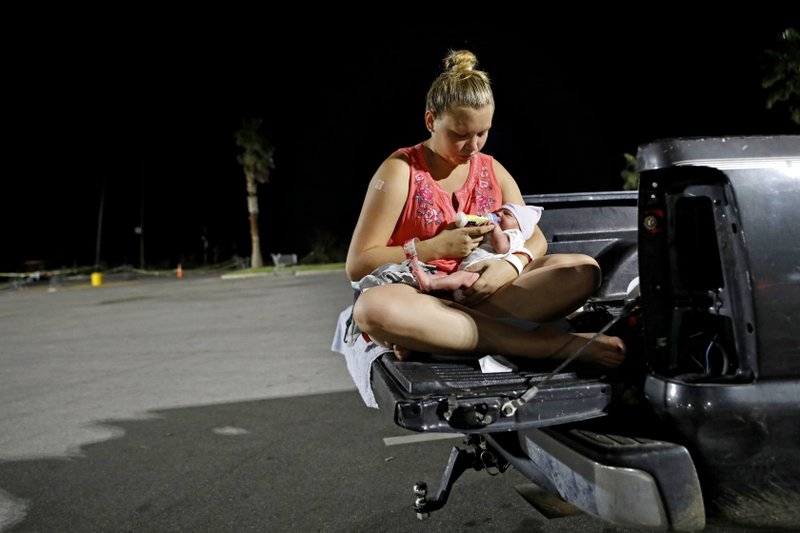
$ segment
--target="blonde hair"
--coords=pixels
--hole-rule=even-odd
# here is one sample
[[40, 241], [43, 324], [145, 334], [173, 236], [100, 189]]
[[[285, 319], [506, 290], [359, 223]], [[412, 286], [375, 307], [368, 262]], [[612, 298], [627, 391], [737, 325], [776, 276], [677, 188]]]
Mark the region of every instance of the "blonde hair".
[[494, 100], [489, 77], [486, 72], [474, 69], [478, 63], [476, 55], [468, 50], [449, 51], [444, 60], [444, 70], [433, 82], [427, 94], [426, 101], [426, 110], [433, 112], [436, 116], [440, 116], [455, 107], [467, 107], [473, 109], [479, 109], [489, 105], [494, 106]]

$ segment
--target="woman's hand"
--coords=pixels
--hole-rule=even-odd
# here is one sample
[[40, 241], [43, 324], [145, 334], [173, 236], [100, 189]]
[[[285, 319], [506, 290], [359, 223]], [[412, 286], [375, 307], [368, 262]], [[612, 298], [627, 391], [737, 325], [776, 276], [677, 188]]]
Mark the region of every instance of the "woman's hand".
[[468, 288], [463, 290], [463, 298], [458, 302], [468, 307], [473, 307], [479, 304], [496, 292], [500, 288], [515, 279], [518, 275], [516, 270], [513, 265], [506, 261], [501, 259], [489, 259], [469, 266], [464, 270], [479, 273], [480, 277]]
[[481, 244], [484, 236], [493, 230], [494, 224], [456, 228], [449, 227], [441, 231], [435, 236], [417, 245], [417, 250], [421, 260], [428, 261], [444, 258], [460, 259], [465, 257]]

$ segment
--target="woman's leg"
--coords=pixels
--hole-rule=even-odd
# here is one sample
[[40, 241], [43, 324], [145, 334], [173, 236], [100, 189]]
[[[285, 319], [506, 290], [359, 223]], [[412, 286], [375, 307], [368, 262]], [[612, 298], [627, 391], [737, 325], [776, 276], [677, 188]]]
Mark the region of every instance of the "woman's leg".
[[[419, 293], [409, 285], [391, 284], [372, 288], [359, 296], [354, 308], [355, 323], [376, 342], [391, 347], [403, 347], [395, 351], [401, 358], [408, 350], [461, 355], [483, 355], [488, 353], [533, 358], [566, 358], [585, 343], [585, 339], [553, 328], [543, 327], [533, 331], [522, 330], [475, 310], [428, 295]], [[601, 336], [587, 347], [581, 356], [583, 360], [604, 366], [615, 367], [623, 361], [624, 343], [616, 337]]]
[[538, 258], [531, 262], [517, 279], [502, 288], [474, 308], [492, 316], [511, 316], [537, 322], [546, 322], [560, 319], [582, 305], [599, 287], [601, 279], [601, 271], [596, 261], [587, 255], [579, 254], [553, 254]]

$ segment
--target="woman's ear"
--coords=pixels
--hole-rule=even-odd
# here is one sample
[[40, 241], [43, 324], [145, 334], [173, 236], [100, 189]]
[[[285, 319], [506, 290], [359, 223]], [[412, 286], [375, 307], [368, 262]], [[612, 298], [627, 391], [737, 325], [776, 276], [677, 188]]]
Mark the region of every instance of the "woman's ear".
[[425, 115], [425, 125], [429, 132], [433, 133], [434, 129], [435, 116], [434, 112], [430, 110], [426, 110]]

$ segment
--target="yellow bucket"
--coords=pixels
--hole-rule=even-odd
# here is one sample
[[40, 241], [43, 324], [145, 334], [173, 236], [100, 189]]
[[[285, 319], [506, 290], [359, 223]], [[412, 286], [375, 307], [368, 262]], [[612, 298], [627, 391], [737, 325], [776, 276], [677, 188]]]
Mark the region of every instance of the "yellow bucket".
[[103, 283], [103, 274], [99, 272], [93, 272], [91, 275], [91, 286], [96, 287], [101, 286]]

